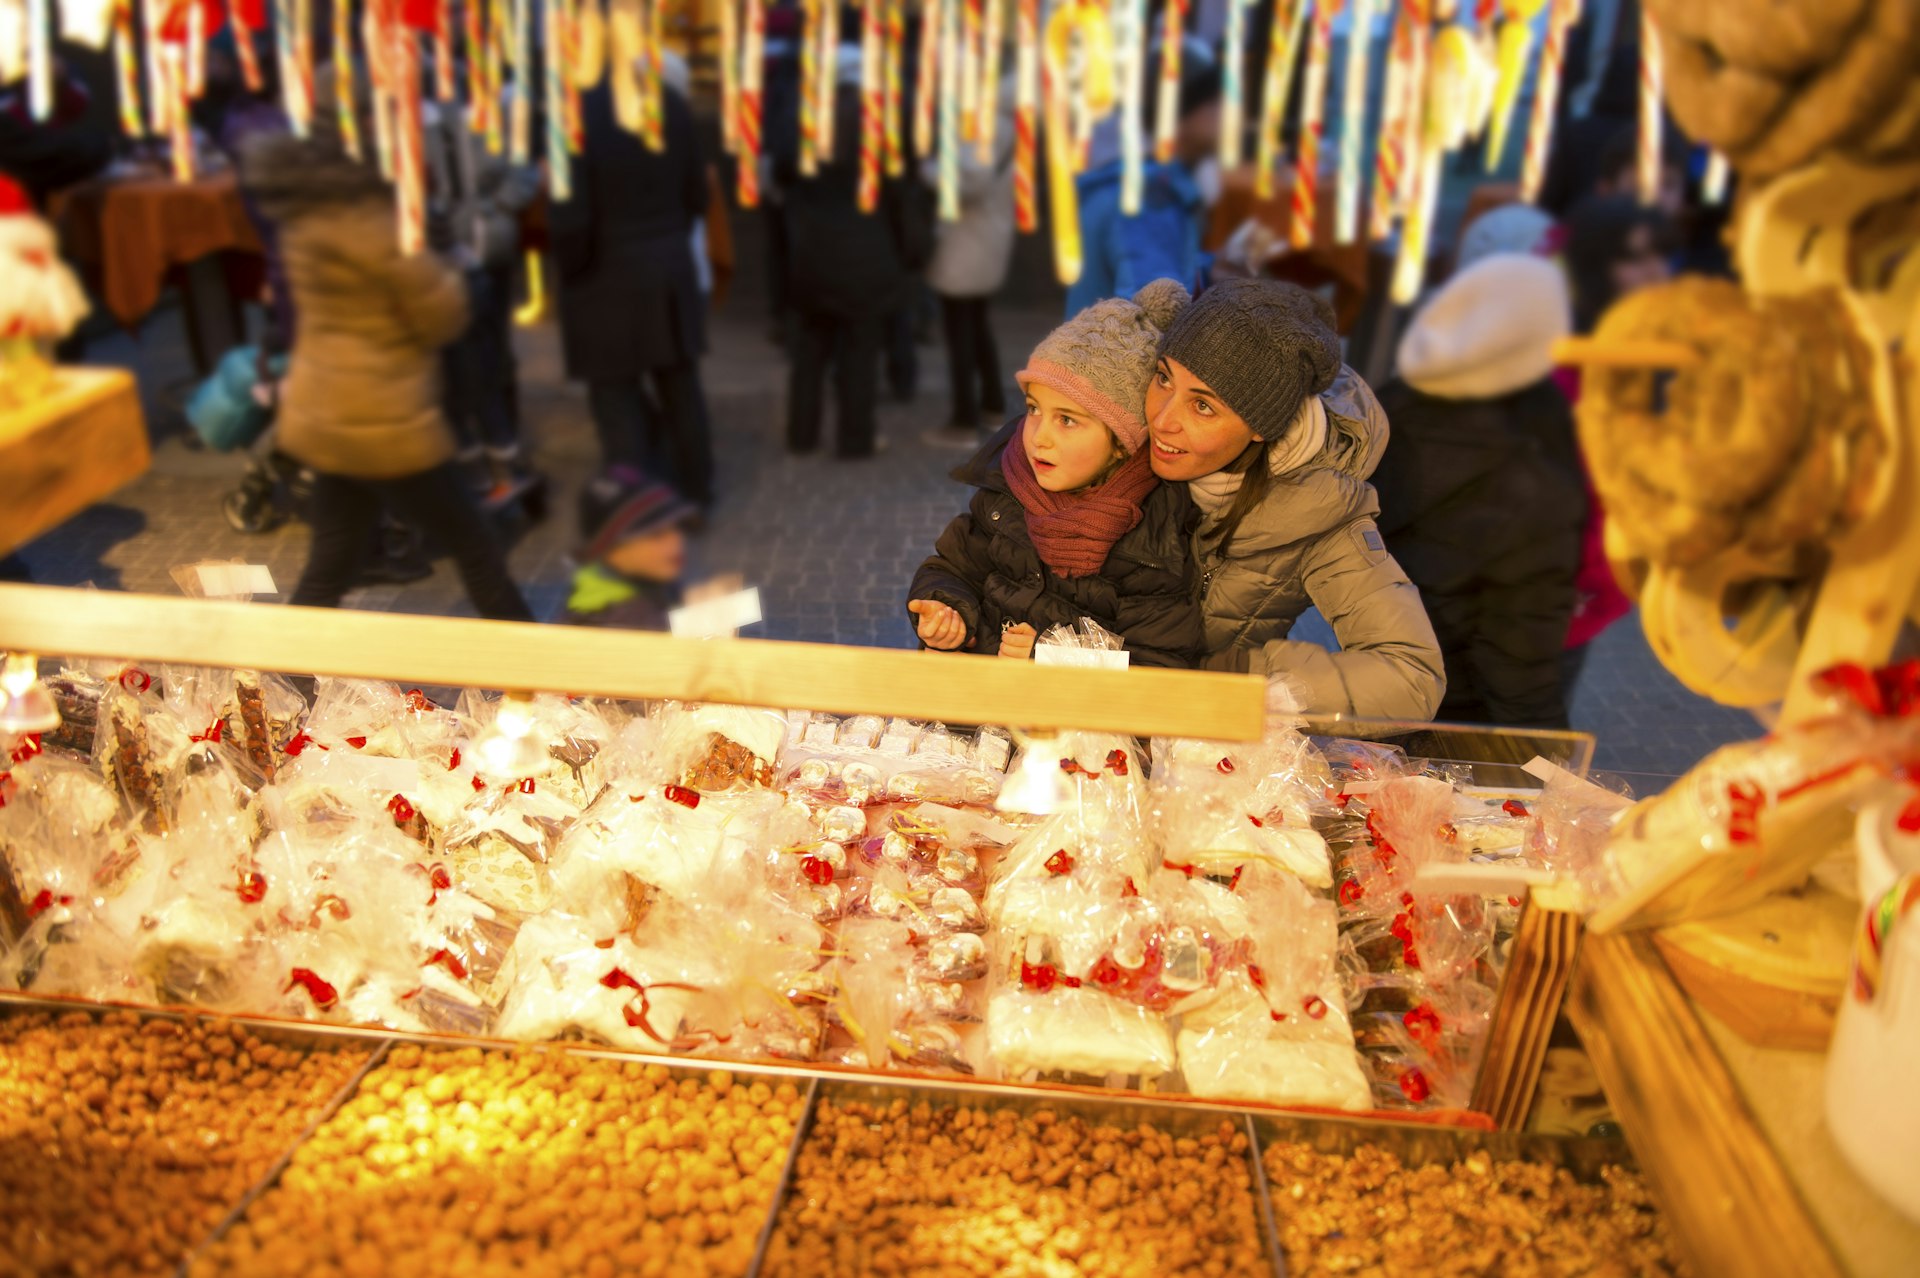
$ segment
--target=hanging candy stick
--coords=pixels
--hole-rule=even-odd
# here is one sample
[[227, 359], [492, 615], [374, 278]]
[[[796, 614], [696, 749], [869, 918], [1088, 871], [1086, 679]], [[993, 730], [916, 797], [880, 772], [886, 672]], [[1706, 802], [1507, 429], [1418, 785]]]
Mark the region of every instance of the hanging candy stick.
[[569, 155], [578, 154], [584, 142], [584, 127], [579, 90], [572, 71], [580, 65], [579, 26], [573, 0], [545, 0], [546, 8], [555, 12], [547, 21], [547, 28], [557, 32], [558, 42], [547, 46], [547, 64], [553, 65], [557, 56], [560, 100], [564, 135]]
[[441, 102], [451, 102], [457, 99], [456, 71], [453, 51], [452, 30], [452, 13], [450, 0], [436, 0], [433, 37], [435, 69], [435, 96]]
[[316, 98], [312, 30], [311, 0], [294, 0], [293, 12], [295, 25], [293, 39], [294, 73], [298, 88], [297, 99], [301, 119], [295, 130], [303, 137], [310, 123]]
[[1504, 20], [1499, 26], [1497, 52], [1499, 75], [1486, 154], [1486, 172], [1495, 172], [1503, 161], [1511, 122], [1530, 59], [1533, 21], [1545, 0], [1504, 0]]
[[1363, 183], [1361, 168], [1362, 141], [1365, 124], [1373, 10], [1373, 0], [1351, 0], [1349, 7], [1350, 18], [1342, 111], [1335, 237], [1337, 244], [1352, 243], [1359, 235], [1360, 200]]
[[1120, 32], [1121, 110], [1120, 130], [1121, 144], [1121, 208], [1124, 215], [1133, 216], [1139, 213], [1143, 196], [1146, 144], [1143, 111], [1146, 69], [1144, 52], [1147, 33], [1146, 0], [1119, 0], [1118, 11], [1124, 15], [1124, 29]]
[[488, 29], [484, 60], [486, 81], [485, 92], [487, 103], [484, 136], [488, 154], [497, 157], [505, 150], [505, 134], [507, 130], [506, 107], [503, 100], [504, 70], [510, 27], [510, 14], [506, 0], [472, 0], [474, 4], [489, 3]]
[[1018, 0], [1017, 20], [1014, 185], [1016, 225], [1022, 233], [1032, 233], [1038, 226], [1035, 180], [1039, 78], [1038, 23], [1039, 0]]
[[[205, 91], [205, 53], [207, 34], [205, 27], [205, 8], [198, 0], [188, 0], [185, 17], [186, 39], [184, 51], [185, 93], [188, 100], [198, 99]], [[43, 5], [46, 0], [36, 0]]]
[[657, 151], [663, 149], [663, 89], [653, 57], [654, 36], [650, 8], [646, 0], [636, 0], [634, 11], [635, 84], [638, 92], [638, 132], [647, 148]]
[[838, 74], [838, 56], [841, 21], [839, 0], [822, 0], [821, 44], [818, 57], [817, 151], [821, 162], [832, 162], [835, 153]]
[[803, 177], [815, 176], [818, 168], [817, 67], [819, 55], [817, 33], [821, 18], [821, 0], [802, 0], [803, 27], [800, 42], [799, 65], [800, 86], [798, 170]]
[[487, 128], [488, 108], [486, 97], [486, 74], [487, 40], [485, 29], [485, 0], [467, 0], [463, 7], [465, 45], [467, 56], [467, 91], [469, 110], [466, 119], [467, 127], [474, 132], [484, 134]]
[[861, 30], [860, 130], [856, 200], [861, 213], [871, 213], [879, 206], [884, 127], [882, 118], [883, 78], [881, 51], [883, 25], [879, 0], [863, 0]]
[[133, 0], [117, 0], [113, 22], [113, 34], [116, 89], [122, 130], [130, 138], [138, 138], [146, 134], [139, 89], [139, 71], [133, 31]]
[[1259, 199], [1273, 199], [1283, 151], [1283, 128], [1309, 0], [1276, 0], [1262, 94], [1262, 120], [1258, 142], [1255, 192]]
[[400, 251], [412, 256], [426, 247], [426, 200], [427, 192], [422, 122], [420, 44], [419, 35], [394, 13], [386, 24], [390, 36], [389, 89], [395, 105], [395, 157]]
[[719, 0], [720, 29], [719, 33], [720, 117], [723, 152], [730, 155], [738, 153], [738, 92], [739, 50], [737, 0]]
[[976, 139], [980, 106], [981, 42], [983, 27], [982, 0], [964, 0], [961, 54], [959, 70], [960, 114], [959, 127], [960, 141], [971, 144]]
[[993, 165], [997, 134], [1002, 58], [1004, 0], [985, 0], [984, 30], [982, 38], [979, 95], [975, 136], [978, 163], [988, 166]]
[[1293, 191], [1290, 242], [1295, 250], [1305, 250], [1313, 245], [1317, 220], [1321, 145], [1331, 39], [1331, 21], [1337, 0], [1315, 0], [1303, 93], [1302, 117], [1299, 131], [1298, 160]]
[[1049, 21], [1044, 53], [1043, 84], [1051, 220], [1053, 224], [1056, 274], [1061, 284], [1070, 286], [1078, 280], [1084, 265], [1075, 181], [1072, 139], [1068, 126], [1068, 91], [1064, 53], [1068, 37], [1061, 28], [1063, 21], [1070, 23], [1070, 3], [1057, 7]]
[[243, 83], [249, 92], [259, 93], [264, 83], [254, 42], [254, 30], [245, 22], [244, 7], [240, 0], [229, 0], [228, 15], [243, 79]]
[[532, 0], [513, 0], [513, 26], [510, 55], [514, 76], [514, 84], [508, 141], [510, 158], [513, 163], [523, 165], [529, 162], [531, 151], [531, 132], [533, 97], [531, 48]]
[[[644, 143], [656, 153], [664, 152], [665, 91], [661, 25], [662, 0], [653, 0], [646, 8], [647, 64], [648, 80], [644, 82], [643, 107], [645, 112]], [[569, 152], [579, 154], [584, 146], [584, 124], [580, 84], [568, 74], [563, 81], [567, 118]], [[563, 11], [568, 33], [569, 65], [577, 65], [581, 57], [577, 0], [564, 0], [567, 6]]]
[[885, 0], [883, 134], [885, 171], [889, 177], [901, 177], [905, 171], [905, 154], [902, 133], [902, 65], [905, 31], [903, 0]]
[[761, 148], [761, 93], [763, 77], [765, 18], [762, 0], [746, 0], [741, 68], [740, 103], [738, 134], [740, 147], [737, 164], [737, 196], [741, 207], [751, 209], [759, 204], [758, 166]]
[[[1072, 128], [1074, 167], [1076, 173], [1083, 172], [1089, 165], [1096, 120], [1091, 98], [1086, 90], [1091, 69], [1090, 52], [1084, 39], [1075, 38], [1065, 50], [1065, 62], [1070, 95], [1070, 123]], [[1084, 6], [1094, 0], [1062, 0], [1063, 6]]]
[[642, 135], [646, 127], [645, 99], [642, 87], [645, 38], [640, 0], [613, 0], [608, 16], [609, 76], [615, 122], [620, 128], [637, 136]]
[[333, 65], [335, 82], [336, 116], [344, 152], [356, 162], [363, 158], [357, 111], [354, 106], [356, 97], [351, 31], [351, 0], [335, 0], [333, 7]]
[[943, 11], [945, 0], [925, 0], [922, 11], [922, 27], [916, 83], [916, 95], [913, 128], [913, 154], [923, 159], [933, 155], [935, 148], [935, 119], [941, 30], [944, 23]]
[[938, 214], [941, 221], [956, 222], [960, 213], [959, 184], [959, 152], [961, 143], [959, 121], [962, 96], [959, 81], [963, 60], [961, 44], [961, 6], [958, 0], [947, 0], [942, 9], [943, 25], [941, 43], [939, 97], [939, 132], [937, 178]]
[[664, 30], [667, 0], [649, 0], [649, 57], [655, 87], [653, 109], [657, 122], [656, 135], [660, 145], [656, 149], [663, 153], [665, 149], [664, 132], [666, 109], [665, 55], [667, 51]]
[[380, 11], [384, 0], [368, 0], [362, 16], [362, 39], [369, 76], [377, 169], [384, 180], [393, 181], [396, 173], [395, 155], [396, 151], [395, 120], [397, 105], [395, 94], [397, 76], [392, 64], [394, 46], [389, 33], [389, 19]]
[[1724, 153], [1716, 150], [1710, 152], [1702, 184], [1702, 199], [1708, 206], [1717, 206], [1725, 201], [1729, 177], [1729, 163]]
[[1221, 168], [1229, 172], [1238, 168], [1243, 160], [1244, 107], [1243, 102], [1242, 71], [1245, 58], [1245, 0], [1227, 0], [1227, 14], [1223, 67], [1219, 151], [1218, 155]]
[[169, 148], [174, 178], [180, 182], [192, 182], [195, 177], [195, 160], [190, 115], [188, 109], [186, 55], [181, 46], [169, 44], [163, 51], [163, 69], [169, 92]]
[[1431, 243], [1431, 233], [1442, 177], [1445, 152], [1464, 142], [1471, 112], [1468, 77], [1474, 74], [1475, 57], [1466, 28], [1448, 25], [1436, 36], [1420, 111], [1421, 125], [1417, 167], [1389, 296], [1399, 306], [1413, 303], [1424, 280]]
[[45, 122], [52, 115], [53, 83], [48, 0], [27, 0], [27, 78], [29, 115], [36, 122]]
[[1187, 0], [1168, 0], [1164, 12], [1164, 30], [1156, 115], [1154, 157], [1160, 164], [1170, 163], [1174, 157], [1183, 46], [1183, 30]]
[[1579, 0], [1552, 0], [1547, 31], [1540, 60], [1533, 102], [1533, 112], [1523, 155], [1520, 199], [1531, 204], [1537, 201], [1544, 180], [1546, 160], [1551, 141], [1560, 88], [1566, 36], [1579, 17]]
[[544, 9], [544, 44], [550, 55], [545, 61], [544, 74], [547, 170], [552, 198], [562, 203], [571, 199], [571, 148], [567, 118], [567, 61], [565, 54], [568, 38], [565, 4], [547, 0]]
[[1412, 51], [1413, 29], [1418, 21], [1411, 6], [1401, 4], [1389, 12], [1391, 27], [1388, 58], [1382, 93], [1381, 122], [1376, 132], [1374, 181], [1369, 208], [1369, 238], [1376, 241], [1390, 237], [1396, 212], [1403, 161], [1401, 145]]
[[1424, 0], [1410, 0], [1406, 9], [1411, 25], [1411, 46], [1403, 99], [1404, 108], [1396, 138], [1396, 151], [1401, 168], [1400, 190], [1396, 215], [1403, 217], [1417, 197], [1417, 180], [1433, 35], [1433, 29], [1429, 22], [1431, 11]]
[[[149, 109], [149, 129], [155, 136], [171, 133], [170, 108], [172, 96], [168, 89], [161, 54], [159, 9], [166, 0], [141, 0], [140, 19], [140, 42], [144, 50], [144, 68]], [[305, 136], [300, 121], [294, 114], [291, 55], [289, 51], [286, 87], [288, 111], [295, 132]], [[288, 13], [284, 28], [290, 52], [292, 46], [291, 0], [276, 0]]]
[[1644, 7], [1641, 14], [1641, 53], [1637, 163], [1637, 181], [1640, 204], [1651, 207], [1658, 203], [1661, 185], [1663, 116], [1662, 97], [1664, 76], [1662, 55], [1653, 18]]

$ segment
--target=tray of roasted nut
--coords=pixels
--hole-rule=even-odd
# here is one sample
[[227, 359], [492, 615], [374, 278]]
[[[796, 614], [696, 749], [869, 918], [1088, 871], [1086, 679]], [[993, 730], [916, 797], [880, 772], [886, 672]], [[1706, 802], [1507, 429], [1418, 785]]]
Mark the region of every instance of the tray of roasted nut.
[[376, 1038], [321, 1028], [238, 1023], [224, 1018], [0, 1000], [0, 1256], [0, 1269], [12, 1274], [123, 1275], [169, 1274], [267, 1179], [308, 1133], [339, 1106], [386, 1045]]

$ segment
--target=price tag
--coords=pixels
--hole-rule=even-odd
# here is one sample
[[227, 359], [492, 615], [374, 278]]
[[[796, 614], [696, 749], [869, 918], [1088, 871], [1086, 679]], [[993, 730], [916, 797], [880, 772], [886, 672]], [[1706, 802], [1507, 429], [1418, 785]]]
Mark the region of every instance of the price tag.
[[733, 636], [740, 628], [762, 621], [761, 601], [757, 587], [671, 610], [668, 615], [670, 631], [674, 637], [702, 639]]
[[1040, 665], [1125, 670], [1130, 666], [1130, 654], [1124, 650], [1095, 650], [1057, 644], [1039, 643], [1034, 648], [1034, 661]]

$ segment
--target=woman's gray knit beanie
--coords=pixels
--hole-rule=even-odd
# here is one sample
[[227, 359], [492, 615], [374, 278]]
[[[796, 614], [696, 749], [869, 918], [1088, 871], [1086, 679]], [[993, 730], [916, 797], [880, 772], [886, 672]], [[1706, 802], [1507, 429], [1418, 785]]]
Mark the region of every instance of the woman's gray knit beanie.
[[1332, 308], [1324, 299], [1294, 284], [1266, 279], [1230, 279], [1214, 284], [1180, 312], [1164, 335], [1159, 356], [1182, 364], [1246, 422], [1257, 437], [1272, 442], [1284, 434], [1309, 396], [1326, 391], [1341, 367], [1341, 349]]

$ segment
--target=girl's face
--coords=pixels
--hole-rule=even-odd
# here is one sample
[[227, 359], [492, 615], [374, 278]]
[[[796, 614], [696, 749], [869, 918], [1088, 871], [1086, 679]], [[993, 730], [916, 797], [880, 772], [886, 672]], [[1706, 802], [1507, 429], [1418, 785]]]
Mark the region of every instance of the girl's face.
[[1255, 437], [1250, 427], [1185, 366], [1171, 359], [1161, 359], [1146, 394], [1146, 412], [1151, 435], [1150, 456], [1152, 469], [1162, 480], [1179, 482], [1196, 479], [1224, 469], [1244, 452]]
[[1622, 297], [1643, 288], [1668, 282], [1672, 275], [1671, 265], [1661, 253], [1652, 228], [1645, 225], [1638, 225], [1630, 233], [1623, 254], [1610, 265], [1611, 281], [1616, 298]]
[[1107, 426], [1052, 388], [1036, 382], [1027, 388], [1027, 414], [1021, 436], [1023, 447], [1042, 488], [1056, 493], [1078, 490], [1100, 482], [1124, 454]]

